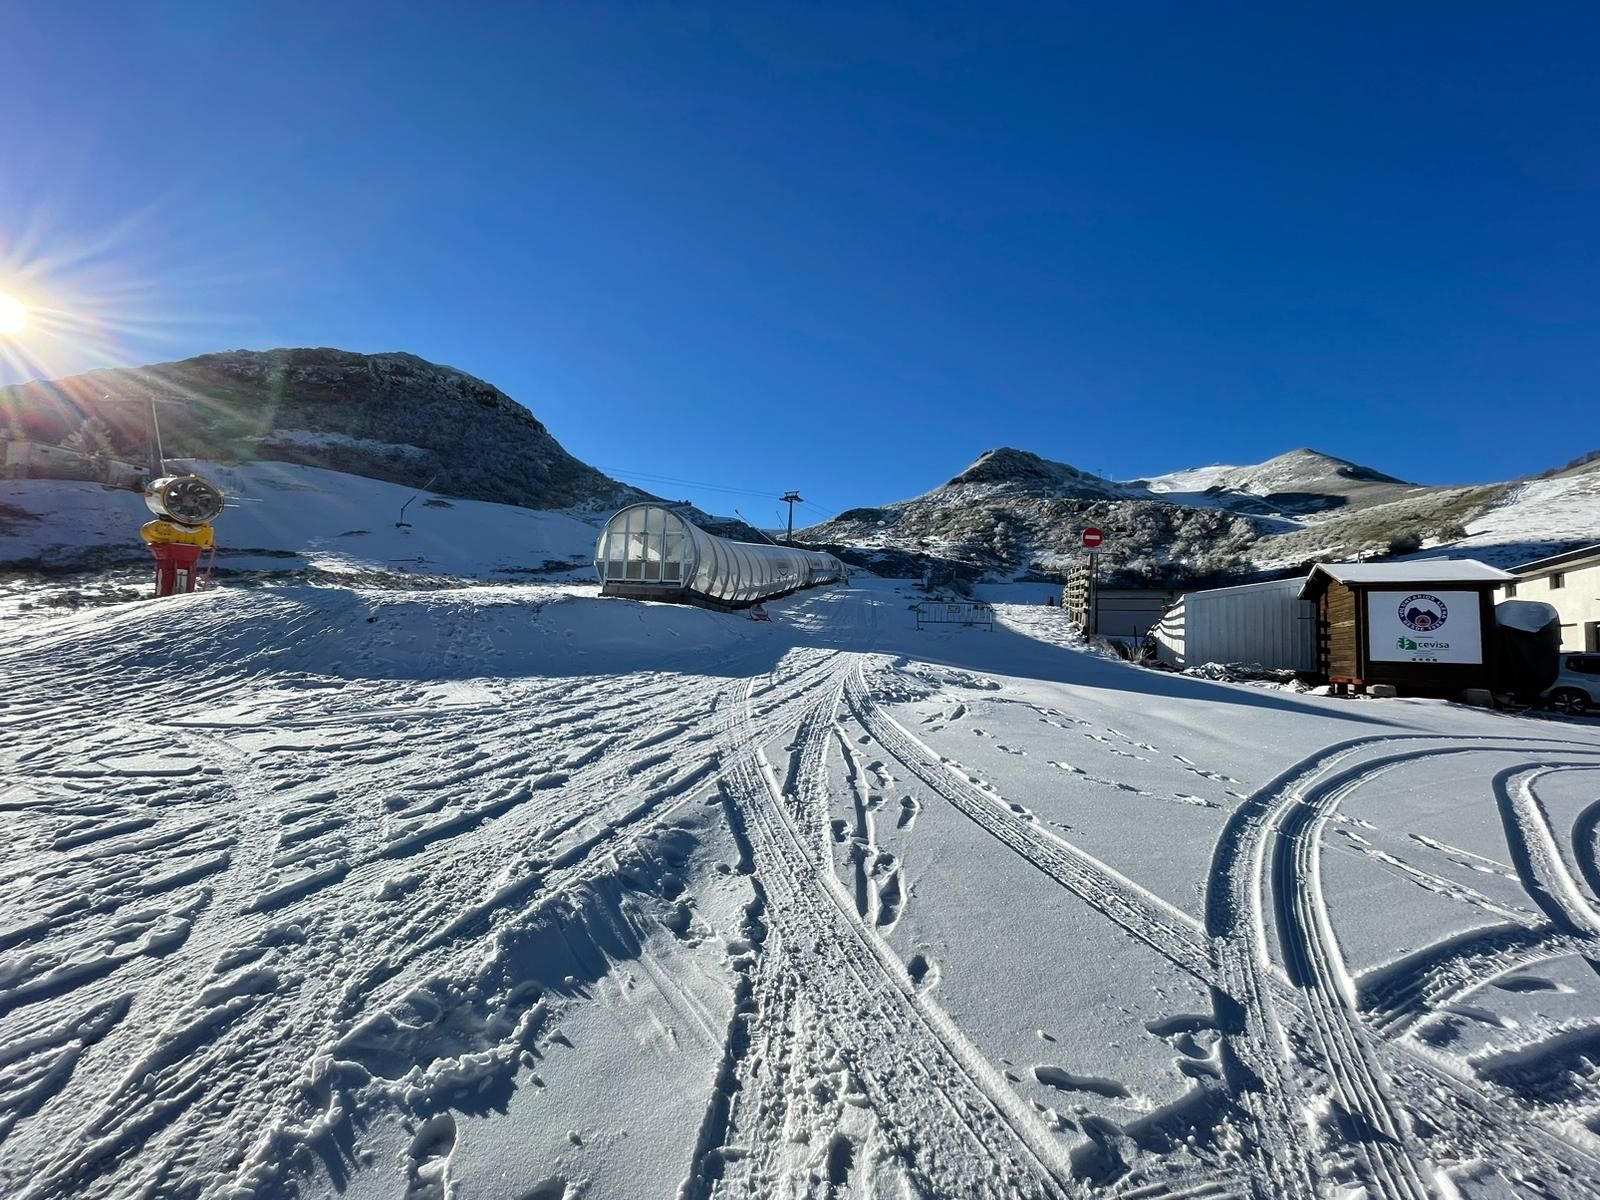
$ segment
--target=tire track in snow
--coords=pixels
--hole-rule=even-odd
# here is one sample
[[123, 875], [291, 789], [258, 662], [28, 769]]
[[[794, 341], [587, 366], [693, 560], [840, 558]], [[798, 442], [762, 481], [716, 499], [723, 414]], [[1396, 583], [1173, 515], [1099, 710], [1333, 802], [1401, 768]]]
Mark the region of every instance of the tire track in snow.
[[1219, 977], [1209, 949], [1193, 920], [1070, 843], [1046, 831], [998, 798], [980, 791], [944, 759], [905, 730], [873, 698], [860, 670], [849, 679], [847, 694], [850, 711], [873, 738], [923, 784], [1034, 867], [1109, 918], [1122, 929], [1210, 987], [1218, 986]]
[[[739, 709], [732, 699], [747, 683], [739, 679], [718, 679], [713, 690], [722, 702], [712, 706], [716, 726], [710, 731], [688, 725], [666, 737], [649, 735], [612, 760], [603, 781], [623, 788], [627, 811], [617, 812], [617, 796], [608, 796], [605, 818], [593, 823], [564, 822], [563, 831], [582, 835], [542, 849], [500, 884], [484, 883], [482, 900], [461, 910], [460, 903], [433, 907], [417, 919], [403, 917], [400, 925], [373, 918], [375, 950], [357, 956], [385, 963], [372, 976], [346, 985], [338, 1020], [345, 1028], [362, 1013], [382, 1013], [390, 1005], [404, 1006], [430, 980], [470, 977], [483, 943], [542, 917], [553, 904], [587, 884], [604, 880], [627, 850], [656, 831], [697, 794], [743, 731]], [[535, 818], [517, 810], [484, 826], [481, 836], [450, 841], [426, 863], [428, 872], [452, 879], [451, 896], [463, 895], [462, 879], [470, 881], [501, 856], [486, 852], [485, 839], [504, 848], [519, 845]], [[760, 690], [767, 719], [783, 720], [815, 684], [815, 675], [837, 656], [831, 651], [800, 651], [775, 667]], [[693, 751], [689, 759], [654, 775], [639, 764], [670, 746]], [[641, 723], [656, 729], [659, 702], [641, 706]], [[240, 1178], [268, 1165], [259, 1160], [239, 1167]]]
[[[810, 994], [880, 1123], [883, 1134], [930, 1193], [994, 1198], [1063, 1195], [1072, 1189], [1070, 1167], [1015, 1095], [945, 1018], [916, 994], [901, 965], [862, 924], [823, 850], [820, 822], [799, 815], [814, 799], [839, 697], [838, 690], [808, 719], [800, 754], [806, 764], [800, 796], [786, 796], [760, 748], [761, 738], [752, 730], [725, 777], [750, 841], [758, 873], [769, 896], [769, 922], [804, 993]], [[754, 1178], [754, 1172], [728, 1176], [728, 1195], [767, 1196], [772, 1180]], [[775, 1130], [760, 1129], [754, 1136], [770, 1146]], [[948, 1143], [952, 1136], [959, 1138], [959, 1152]]]
[[1600, 769], [1593, 766], [1579, 768], [1552, 766], [1547, 763], [1533, 763], [1504, 769], [1495, 776], [1493, 785], [1514, 865], [1527, 892], [1557, 927], [1577, 937], [1600, 938], [1600, 914], [1573, 877], [1560, 850], [1546, 812], [1535, 794], [1534, 783], [1560, 769]]
[[[162, 1143], [199, 1147], [211, 1140], [202, 1129], [243, 1153], [251, 1138], [225, 1132], [241, 1115], [268, 1125], [301, 1103], [292, 1079], [302, 1071], [307, 1050], [327, 1040], [353, 999], [378, 988], [381, 975], [403, 990], [408, 962], [419, 967], [438, 959], [416, 925], [416, 913], [407, 906], [388, 919], [380, 907], [351, 943], [350, 933], [314, 920], [304, 928], [308, 943], [296, 956], [320, 965], [300, 975], [285, 978], [281, 987], [257, 990], [251, 1003], [225, 1003], [226, 1019], [211, 1024], [218, 1047], [205, 1055], [213, 1059], [231, 1046], [240, 1070], [191, 1077], [186, 1052], [164, 1053], [151, 1060], [159, 1102], [141, 1116], [138, 1093], [103, 1104], [84, 1131], [87, 1141], [75, 1149], [69, 1139], [55, 1165], [35, 1174], [40, 1196], [69, 1187], [75, 1195], [127, 1183], [116, 1156], [103, 1153], [108, 1145], [132, 1145], [140, 1129], [160, 1130], [137, 1166], [140, 1172], [162, 1174], [174, 1160], [156, 1149]], [[429, 872], [437, 872], [451, 896], [462, 897], [481, 873], [493, 871], [501, 856], [485, 852], [485, 843], [505, 845], [515, 842], [518, 822], [491, 822], [473, 836], [449, 839], [424, 856]], [[609, 839], [585, 838], [554, 855], [550, 882], [561, 885], [560, 869], [569, 860], [595, 860], [657, 822], [642, 820], [604, 825]], [[272, 928], [265, 918], [251, 915], [218, 925], [204, 943], [219, 950], [247, 945], [255, 931]], [[146, 1046], [185, 1045], [194, 1020], [210, 1021], [203, 1011], [188, 1013], [181, 1005], [166, 1028], [157, 1027], [139, 1038]], [[376, 861], [359, 865], [348, 879], [329, 885], [361, 906], [386, 865]], [[253, 1106], [218, 1108], [207, 1095], [226, 1080], [228, 1088], [269, 1099], [267, 1112]], [[228, 903], [213, 908], [249, 914], [259, 893], [243, 872], [234, 878]], [[186, 960], [203, 978], [210, 965], [199, 946]], [[433, 907], [437, 922], [459, 917], [459, 902]], [[679, 776], [665, 786], [683, 798], [694, 782]], [[147, 1019], [166, 1020], [160, 1007], [147, 1010]], [[511, 905], [514, 888], [492, 899]], [[171, 962], [163, 968], [170, 984]]]
[[[1302, 989], [1308, 1000], [1309, 1015], [1342, 1111], [1355, 1123], [1348, 1131], [1366, 1162], [1368, 1175], [1379, 1195], [1404, 1200], [1428, 1200], [1435, 1193], [1435, 1172], [1418, 1145], [1409, 1122], [1391, 1097], [1385, 1076], [1375, 1062], [1355, 1010], [1356, 992], [1344, 967], [1321, 886], [1320, 853], [1323, 827], [1342, 797], [1389, 766], [1359, 770], [1332, 787], [1314, 789], [1281, 808], [1276, 819], [1273, 864], [1278, 929], [1291, 982]], [[1392, 765], [1417, 761], [1409, 756], [1397, 756]]]
[[[1278, 1011], [1279, 991], [1271, 985], [1265, 916], [1269, 877], [1275, 892], [1278, 933], [1294, 985], [1307, 1001], [1306, 1013], [1323, 1051], [1328, 1074], [1347, 1111], [1361, 1122], [1353, 1137], [1367, 1163], [1370, 1184], [1383, 1196], [1430, 1196], [1439, 1185], [1404, 1114], [1398, 1110], [1378, 1059], [1395, 1057], [1392, 1048], [1380, 1051], [1368, 1043], [1357, 1019], [1357, 995], [1334, 936], [1318, 874], [1321, 829], [1341, 798], [1377, 773], [1441, 756], [1479, 752], [1526, 753], [1534, 744], [1555, 745], [1580, 754], [1594, 752], [1553, 738], [1447, 739], [1428, 734], [1387, 738], [1364, 738], [1338, 744], [1280, 774], [1233, 813], [1218, 844], [1207, 894], [1207, 925], [1221, 948], [1246, 947], [1235, 958], [1243, 975], [1245, 1012], [1231, 1013], [1235, 1050], [1268, 1079], [1260, 1106], [1267, 1154], [1281, 1150], [1298, 1160], [1295, 1171], [1304, 1190], [1312, 1187], [1313, 1169], [1298, 1147], [1303, 1127], [1286, 1067], [1291, 1054]], [[1567, 1170], [1573, 1156], [1538, 1129], [1501, 1116], [1488, 1123], [1548, 1166]], [[1407, 750], [1348, 767], [1342, 764], [1373, 747], [1397, 742], [1446, 744]], [[1413, 1088], [1407, 1101], [1431, 1114], [1445, 1102]], [[1219, 997], [1219, 1020], [1232, 1001]], [[1444, 1080], [1436, 1067], [1427, 1073]]]
[[1548, 960], [1594, 949], [1588, 940], [1560, 932], [1546, 922], [1531, 926], [1514, 925], [1474, 930], [1460, 937], [1444, 939], [1358, 980], [1358, 1004], [1365, 1020], [1376, 1033], [1391, 1039], [1405, 1034], [1422, 1018], [1507, 973]]

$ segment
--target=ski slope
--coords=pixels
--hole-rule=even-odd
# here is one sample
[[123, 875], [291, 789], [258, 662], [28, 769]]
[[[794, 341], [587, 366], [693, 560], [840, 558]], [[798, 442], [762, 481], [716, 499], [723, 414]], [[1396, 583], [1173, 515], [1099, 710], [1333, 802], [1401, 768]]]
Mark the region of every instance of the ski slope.
[[[454, 499], [361, 476], [294, 464], [264, 461], [233, 465], [168, 459], [170, 471], [196, 471], [221, 486], [229, 500], [216, 525], [218, 572], [292, 572], [347, 579], [409, 575], [507, 581], [545, 570], [567, 569], [590, 562], [599, 525], [606, 514], [548, 512], [495, 503]], [[137, 530], [153, 517], [140, 494], [84, 482], [25, 479], [0, 481], [0, 567], [32, 561], [56, 571], [149, 560]]]
[[0, 1194], [19, 1197], [403, 1197], [407, 1200], [749, 1197], [1475, 1197], [1592, 1195], [1600, 1177], [1600, 722], [1500, 715], [1432, 701], [1342, 701], [1142, 671], [1084, 649], [1046, 606], [999, 604], [996, 630], [915, 631], [911, 590], [871, 579], [770, 604], [773, 622], [599, 597], [591, 586], [528, 584], [413, 591], [287, 584], [9, 619], [0, 635], [0, 806]]

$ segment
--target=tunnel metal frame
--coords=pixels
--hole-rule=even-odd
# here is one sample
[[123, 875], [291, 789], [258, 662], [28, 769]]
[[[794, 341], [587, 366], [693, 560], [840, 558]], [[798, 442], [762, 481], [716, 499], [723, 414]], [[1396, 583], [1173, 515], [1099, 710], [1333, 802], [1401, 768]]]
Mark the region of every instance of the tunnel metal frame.
[[844, 580], [846, 567], [834, 555], [795, 547], [737, 542], [708, 533], [668, 506], [648, 502], [627, 506], [610, 517], [596, 541], [594, 564], [603, 595], [691, 604], [723, 611], [734, 611], [814, 586]]

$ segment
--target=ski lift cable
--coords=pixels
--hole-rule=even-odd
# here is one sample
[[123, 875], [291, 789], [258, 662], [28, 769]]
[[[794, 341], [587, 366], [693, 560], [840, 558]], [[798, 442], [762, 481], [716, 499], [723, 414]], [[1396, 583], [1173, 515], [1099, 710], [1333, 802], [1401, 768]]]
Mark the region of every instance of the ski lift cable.
[[653, 488], [664, 484], [733, 495], [759, 497], [764, 497], [770, 494], [768, 490], [745, 489], [641, 472], [626, 472], [608, 468], [601, 468], [605, 473], [626, 481], [632, 481], [647, 484]]
[[412, 494], [401, 506], [399, 518], [395, 524], [396, 528], [410, 528], [405, 519], [406, 508], [423, 493], [430, 490], [439, 477], [436, 472], [423, 486], [420, 490]]
[[[669, 485], [733, 496], [771, 498], [771, 491], [763, 489], [747, 489], [693, 480], [652, 472], [623, 470], [609, 467], [597, 467], [603, 472], [616, 478], [637, 483], [653, 488]], [[800, 501], [801, 506], [817, 514], [820, 520], [831, 520], [842, 509], [831, 506], [824, 496], [819, 504], [809, 501]]]

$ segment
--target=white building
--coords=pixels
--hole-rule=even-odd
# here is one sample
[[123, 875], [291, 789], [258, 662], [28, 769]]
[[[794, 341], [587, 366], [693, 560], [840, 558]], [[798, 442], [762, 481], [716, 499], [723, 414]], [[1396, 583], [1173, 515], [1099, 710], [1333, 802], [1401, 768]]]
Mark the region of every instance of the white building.
[[1152, 631], [1159, 661], [1181, 668], [1210, 662], [1251, 664], [1274, 669], [1312, 672], [1317, 668], [1316, 605], [1298, 597], [1306, 579], [1296, 578], [1186, 593], [1168, 608]]
[[1540, 601], [1553, 605], [1561, 616], [1563, 652], [1600, 651], [1600, 544], [1534, 561], [1511, 569], [1517, 579], [1498, 588], [1497, 599], [1513, 598]]
[[0, 441], [0, 476], [10, 479], [59, 479], [98, 482], [116, 488], [136, 489], [148, 472], [140, 466], [116, 460], [102, 454], [86, 454], [57, 445], [23, 439]]

